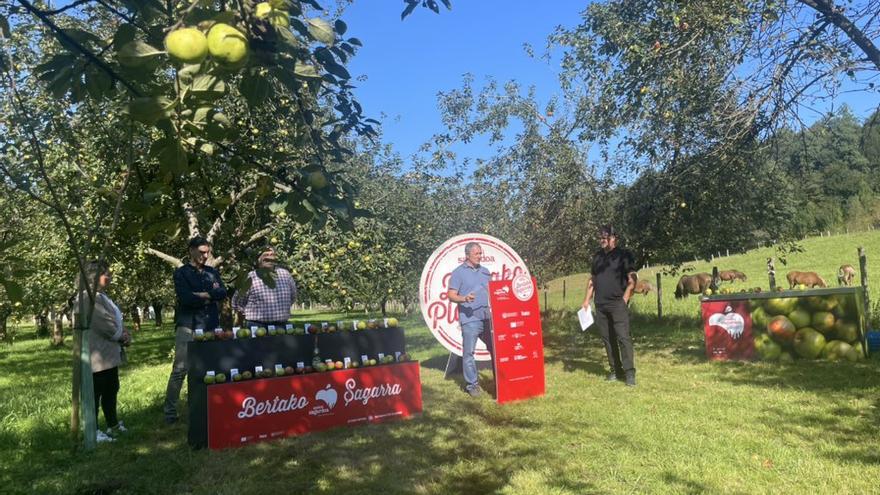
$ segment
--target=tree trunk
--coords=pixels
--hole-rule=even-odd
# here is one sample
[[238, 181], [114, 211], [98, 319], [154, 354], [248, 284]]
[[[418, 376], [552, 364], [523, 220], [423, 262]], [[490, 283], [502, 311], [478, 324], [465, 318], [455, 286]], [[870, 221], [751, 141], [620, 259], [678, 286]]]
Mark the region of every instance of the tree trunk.
[[130, 308], [131, 319], [134, 331], [139, 331], [141, 328], [141, 324], [142, 320], [138, 305], [134, 303]]
[[387, 304], [387, 297], [383, 297], [381, 303], [381, 313], [383, 317], [387, 316], [386, 308]]
[[158, 327], [162, 326], [163, 322], [162, 310], [164, 305], [161, 301], [154, 301], [152, 305], [154, 309], [155, 315], [155, 326]]
[[54, 313], [52, 339], [51, 344], [56, 347], [63, 345], [64, 339], [63, 327], [63, 323], [64, 311], [57, 311]]
[[50, 335], [49, 326], [48, 310], [43, 310], [42, 312], [34, 316], [34, 320], [36, 328], [36, 335], [39, 337], [47, 337]]
[[0, 341], [11, 343], [12, 341], [11, 334], [9, 334], [7, 325], [9, 316], [11, 315], [11, 310], [3, 308], [5, 309], [0, 309]]

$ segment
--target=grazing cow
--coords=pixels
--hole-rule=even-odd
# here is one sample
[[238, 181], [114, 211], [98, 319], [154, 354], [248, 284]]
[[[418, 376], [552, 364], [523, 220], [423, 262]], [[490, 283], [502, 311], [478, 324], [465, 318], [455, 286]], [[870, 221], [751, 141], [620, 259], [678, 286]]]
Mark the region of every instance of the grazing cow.
[[746, 281], [747, 279], [746, 275], [742, 272], [737, 270], [727, 270], [719, 272], [719, 278], [723, 281], [727, 281], [732, 283], [737, 280]]
[[708, 288], [712, 281], [712, 276], [709, 274], [704, 272], [691, 275], [685, 275], [680, 278], [675, 291], [675, 298], [678, 299], [686, 297], [690, 294], [701, 294]]
[[638, 294], [648, 295], [648, 293], [655, 290], [654, 286], [648, 282], [643, 280], [639, 280], [636, 284], [634, 289], [634, 293], [640, 293]]
[[800, 284], [804, 285], [811, 288], [818, 286], [823, 288], [827, 287], [826, 282], [815, 272], [809, 272], [791, 271], [786, 276], [791, 289]]
[[855, 270], [853, 266], [849, 264], [845, 264], [840, 266], [837, 274], [838, 283], [839, 285], [852, 286], [855, 275]]

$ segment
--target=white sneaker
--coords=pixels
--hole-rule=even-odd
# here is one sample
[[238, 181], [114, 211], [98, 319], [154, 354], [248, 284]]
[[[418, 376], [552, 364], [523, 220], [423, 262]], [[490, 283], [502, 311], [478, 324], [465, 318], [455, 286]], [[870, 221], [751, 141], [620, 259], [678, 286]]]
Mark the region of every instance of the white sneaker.
[[97, 429], [96, 434], [96, 439], [97, 443], [111, 442], [115, 440], [114, 439], [102, 431]]
[[112, 436], [117, 433], [124, 433], [128, 431], [123, 422], [119, 421], [117, 425], [118, 426], [108, 428], [107, 433]]

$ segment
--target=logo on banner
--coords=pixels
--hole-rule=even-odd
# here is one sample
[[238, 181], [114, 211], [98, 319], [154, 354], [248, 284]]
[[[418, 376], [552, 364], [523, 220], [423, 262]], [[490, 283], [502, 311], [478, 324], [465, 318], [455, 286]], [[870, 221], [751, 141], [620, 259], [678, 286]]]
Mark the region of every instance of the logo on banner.
[[744, 318], [739, 314], [733, 311], [732, 306], [727, 306], [723, 313], [716, 313], [710, 316], [708, 322], [710, 326], [716, 326], [725, 330], [732, 339], [737, 340], [742, 336], [745, 326]]
[[370, 387], [358, 388], [358, 383], [352, 377], [346, 381], [346, 391], [344, 395], [345, 405], [347, 406], [352, 402], [359, 402], [365, 406], [373, 399], [384, 397], [401, 395], [402, 391], [400, 384], [396, 383], [391, 384], [385, 383]]
[[520, 274], [513, 279], [511, 283], [515, 297], [519, 300], [523, 302], [530, 300], [534, 294], [534, 288], [531, 277], [524, 274]]
[[328, 384], [325, 389], [320, 390], [316, 393], [315, 400], [318, 401], [318, 400], [322, 401], [326, 404], [329, 409], [333, 409], [337, 401], [338, 395], [336, 391]]
[[[530, 276], [528, 270], [520, 256], [503, 241], [488, 235], [472, 233], [460, 235], [449, 239], [436, 249], [427, 261], [422, 273], [419, 288], [419, 298], [422, 315], [428, 327], [436, 339], [449, 351], [460, 356], [462, 352], [462, 340], [459, 322], [458, 305], [448, 300], [447, 294], [452, 271], [465, 261], [464, 254], [465, 245], [470, 242], [476, 242], [481, 246], [483, 253], [480, 264], [489, 270], [492, 280], [512, 280], [520, 275]], [[483, 361], [491, 360], [491, 356], [482, 341], [478, 341], [475, 353], [476, 359]]]
[[500, 299], [507, 299], [509, 295], [510, 289], [506, 286], [499, 289], [495, 290], [493, 294]]

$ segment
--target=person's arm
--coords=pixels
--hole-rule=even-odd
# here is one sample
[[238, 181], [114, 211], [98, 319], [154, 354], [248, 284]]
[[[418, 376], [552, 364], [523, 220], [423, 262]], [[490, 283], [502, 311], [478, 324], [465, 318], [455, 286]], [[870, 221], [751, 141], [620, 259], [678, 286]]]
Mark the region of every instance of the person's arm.
[[590, 304], [593, 297], [594, 288], [593, 287], [592, 276], [590, 276], [587, 283], [586, 294], [582, 306], [584, 309], [588, 308]]
[[465, 295], [460, 295], [461, 286], [461, 282], [454, 272], [450, 280], [450, 285], [447, 291], [447, 296], [450, 301], [457, 303], [466, 303], [474, 301], [476, 295], [472, 292]]
[[472, 292], [464, 296], [460, 295], [457, 290], [453, 289], [449, 289], [447, 292], [447, 296], [450, 301], [457, 303], [473, 302], [475, 298], [475, 294]]
[[628, 304], [636, 284], [638, 277], [635, 267], [635, 260], [631, 252], [627, 251], [627, 255], [625, 259], [624, 270], [627, 275], [627, 284], [623, 296], [623, 300], [625, 304]]
[[627, 276], [628, 279], [628, 283], [625, 289], [623, 297], [624, 303], [628, 304], [634, 290], [637, 280], [637, 272], [629, 272]]
[[210, 296], [210, 300], [215, 301], [221, 301], [227, 297], [227, 291], [225, 287], [218, 271], [212, 269], [215, 281], [212, 288], [208, 292]]
[[[250, 287], [245, 290], [236, 290], [233, 296], [232, 301], [232, 305], [233, 309], [243, 314], [248, 303], [249, 299], [250, 291]], [[247, 276], [250, 278], [250, 272]]]
[[188, 308], [200, 307], [204, 305], [205, 298], [200, 296], [195, 292], [192, 289], [186, 278], [183, 270], [178, 269], [174, 271], [173, 279], [176, 296], [182, 307], [190, 307]]
[[124, 331], [122, 327], [117, 327], [115, 312], [104, 295], [98, 292], [90, 326], [90, 330], [96, 335], [105, 340], [112, 341], [121, 341], [123, 336]]

